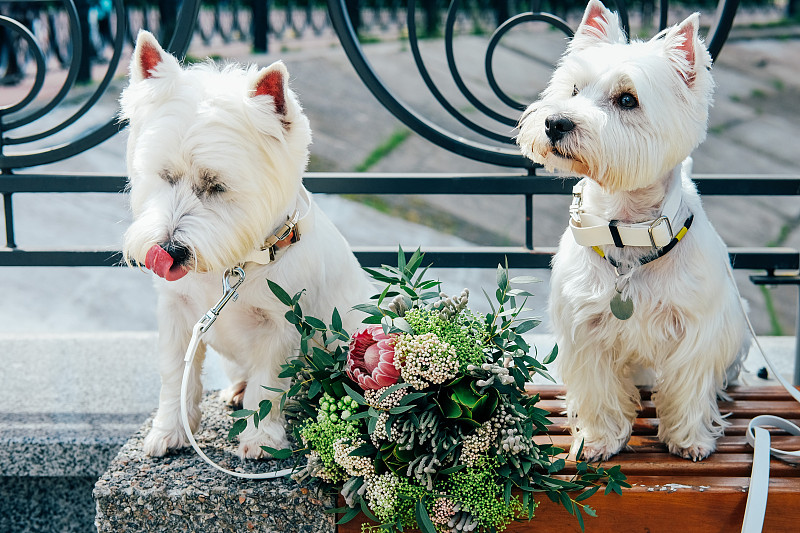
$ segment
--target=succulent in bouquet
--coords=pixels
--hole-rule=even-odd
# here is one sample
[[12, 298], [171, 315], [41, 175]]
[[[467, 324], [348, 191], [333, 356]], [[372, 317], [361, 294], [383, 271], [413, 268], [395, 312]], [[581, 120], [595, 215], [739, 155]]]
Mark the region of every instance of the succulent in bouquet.
[[[553, 445], [547, 434], [547, 411], [536, 407], [539, 395], [526, 393], [526, 386], [537, 374], [551, 380], [546, 368], [557, 356], [557, 347], [540, 360], [522, 335], [536, 327], [540, 321], [529, 316], [524, 302], [532, 294], [515, 286], [538, 281], [526, 276], [509, 279], [507, 266], [498, 266], [495, 298], [489, 298], [490, 312], [483, 314], [470, 310], [468, 289], [451, 298], [440, 291], [440, 282], [425, 278], [428, 268], [421, 268], [423, 256], [418, 250], [408, 258], [400, 248], [397, 267], [384, 265], [380, 270], [364, 269], [384, 288], [369, 301], [354, 307], [365, 315], [362, 330], [343, 332], [340, 313], [335, 309], [329, 324], [301, 312], [302, 291], [291, 296], [273, 282], [268, 282], [275, 295], [288, 307], [285, 318], [295, 325], [301, 337], [298, 354], [284, 365], [281, 377], [292, 377], [293, 383], [280, 400], [299, 446], [297, 450], [265, 450], [278, 458], [297, 456], [299, 466], [294, 476], [300, 482], [311, 478], [342, 494], [344, 506], [334, 510], [342, 515], [341, 524], [361, 513], [377, 525], [362, 525], [364, 531], [402, 531], [415, 527], [427, 533], [466, 531], [502, 532], [511, 521], [532, 519], [541, 493], [564, 506], [583, 525], [583, 516], [596, 514], [584, 501], [605, 485], [607, 494], [628, 485], [619, 467], [605, 468], [579, 461], [576, 476], [557, 475], [565, 466], [565, 451]], [[231, 438], [244, 429], [249, 418], [256, 424], [273, 406], [265, 401], [258, 412], [237, 412]]]

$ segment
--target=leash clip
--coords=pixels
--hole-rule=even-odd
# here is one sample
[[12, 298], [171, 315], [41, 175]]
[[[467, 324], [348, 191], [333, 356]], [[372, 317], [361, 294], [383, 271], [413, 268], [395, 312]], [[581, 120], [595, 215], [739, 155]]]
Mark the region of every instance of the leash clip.
[[[201, 324], [200, 332], [204, 333], [209, 329], [216, 319], [224, 306], [231, 300], [235, 301], [238, 297], [237, 289], [243, 282], [245, 278], [245, 272], [240, 265], [226, 271], [223, 280], [223, 295], [215, 305], [200, 319], [199, 324]], [[238, 278], [231, 286], [230, 279], [234, 274]]]

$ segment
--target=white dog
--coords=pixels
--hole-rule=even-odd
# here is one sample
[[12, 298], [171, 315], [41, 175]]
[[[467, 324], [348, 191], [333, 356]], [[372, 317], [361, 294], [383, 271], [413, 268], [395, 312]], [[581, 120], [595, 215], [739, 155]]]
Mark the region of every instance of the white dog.
[[690, 153], [705, 137], [713, 87], [710, 56], [698, 35], [699, 15], [693, 15], [649, 41], [627, 43], [617, 15], [595, 0], [590, 1], [579, 27], [546, 90], [522, 115], [518, 143], [526, 156], [546, 167], [589, 177], [575, 187], [569, 229], [563, 234], [553, 264], [550, 312], [559, 348], [562, 377], [567, 389], [567, 413], [576, 446], [584, 440], [584, 458], [605, 459], [619, 452], [629, 439], [640, 398], [632, 376], [640, 368], [651, 369], [655, 377], [653, 398], [660, 419], [658, 435], [673, 454], [696, 460], [709, 456], [725, 426], [716, 402], [717, 394], [738, 371], [744, 348], [744, 319], [735, 285], [728, 275], [729, 261], [726, 248], [708, 220], [690, 176]]
[[[372, 288], [340, 233], [315, 205], [301, 184], [311, 138], [309, 123], [289, 86], [287, 70], [280, 61], [264, 69], [227, 67], [221, 71], [210, 63], [185, 69], [146, 32], [139, 33], [130, 69], [130, 83], [122, 95], [122, 116], [131, 122], [127, 157], [133, 222], [125, 235], [124, 252], [127, 261], [144, 264], [158, 275], [159, 302], [158, 306], [161, 391], [158, 412], [143, 448], [154, 457], [189, 444], [181, 424], [179, 399], [184, 355], [195, 323], [222, 296], [221, 284], [225, 271], [241, 264], [246, 274], [236, 303], [229, 303], [203, 339], [226, 358], [226, 369], [234, 385], [227, 392], [227, 400], [257, 410], [260, 401], [276, 394], [262, 388], [286, 386], [278, 376], [281, 364], [299, 347], [299, 333], [284, 317], [287, 309], [268, 289], [267, 277], [293, 294], [305, 288], [304, 312], [327, 320], [335, 306], [343, 312], [369, 297]], [[239, 454], [244, 457], [262, 457], [261, 445], [282, 449], [287, 443], [281, 417], [275, 408], [268, 419], [240, 434]], [[199, 347], [188, 390], [189, 420], [194, 432], [202, 418], [198, 406], [202, 391], [200, 378], [204, 346]], [[354, 313], [344, 327], [353, 330]]]

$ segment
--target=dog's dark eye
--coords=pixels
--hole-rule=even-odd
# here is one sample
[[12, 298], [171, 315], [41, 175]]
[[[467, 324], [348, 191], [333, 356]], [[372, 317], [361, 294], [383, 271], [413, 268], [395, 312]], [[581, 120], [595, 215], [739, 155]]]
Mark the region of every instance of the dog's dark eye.
[[218, 194], [226, 192], [227, 190], [225, 186], [219, 183], [213, 183], [207, 188], [208, 193], [213, 194]]
[[617, 102], [619, 106], [625, 109], [632, 109], [638, 107], [638, 101], [636, 97], [629, 93], [624, 93], [618, 97]]
[[572, 96], [576, 96], [579, 92], [579, 91], [576, 84], [575, 86], [574, 84], [573, 89]]

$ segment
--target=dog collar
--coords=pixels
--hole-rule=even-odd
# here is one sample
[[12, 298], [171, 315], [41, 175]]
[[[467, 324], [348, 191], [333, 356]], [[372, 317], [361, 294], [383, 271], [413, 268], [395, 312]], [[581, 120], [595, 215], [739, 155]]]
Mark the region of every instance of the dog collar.
[[[690, 215], [682, 227], [669, 243], [662, 247], [657, 248], [653, 253], [640, 257], [638, 261], [640, 265], [644, 265], [661, 257], [670, 251], [687, 233], [693, 221], [693, 214]], [[613, 266], [618, 269], [621, 265], [621, 264], [608, 255], [607, 257], [600, 246], [592, 246], [592, 249], [601, 257], [605, 259]]]
[[627, 246], [649, 247], [660, 249], [668, 246], [674, 239], [673, 227], [681, 204], [681, 169], [679, 165], [674, 171], [672, 182], [662, 208], [662, 214], [654, 220], [639, 223], [627, 224], [586, 213], [583, 207], [583, 190], [589, 178], [584, 178], [573, 187], [573, 199], [570, 209], [570, 219], [569, 226], [576, 242], [582, 246], [595, 247], [612, 244], [619, 248]]
[[245, 258], [244, 263], [252, 262], [264, 265], [272, 263], [275, 259], [277, 252], [281, 249], [286, 248], [299, 241], [302, 234], [309, 228], [313, 218], [311, 207], [311, 202], [308, 191], [301, 185], [294, 211], [289, 215], [284, 223], [265, 239], [264, 243], [254, 250]]

